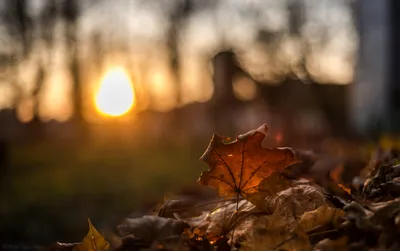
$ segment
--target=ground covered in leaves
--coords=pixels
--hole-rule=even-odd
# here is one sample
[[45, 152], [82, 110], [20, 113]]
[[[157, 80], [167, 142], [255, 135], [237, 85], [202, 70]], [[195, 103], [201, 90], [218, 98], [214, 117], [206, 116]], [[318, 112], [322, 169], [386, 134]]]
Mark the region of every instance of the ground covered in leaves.
[[[57, 243], [48, 247], [49, 250], [71, 250], [75, 251], [94, 250], [180, 250], [184, 251], [239, 250], [255, 251], [260, 250], [400, 250], [400, 155], [394, 150], [384, 151], [379, 149], [365, 162], [357, 163], [353, 160], [287, 148], [263, 148], [262, 143], [267, 133], [267, 126], [263, 126], [239, 136], [234, 141], [214, 135], [201, 159], [209, 166], [209, 170], [202, 172], [198, 181], [199, 185], [215, 189], [217, 193], [205, 192], [200, 196], [177, 196], [166, 198], [164, 202], [154, 213], [134, 218], [127, 218], [117, 227], [118, 235], [109, 237], [108, 241], [94, 228], [89, 219], [89, 232], [82, 242], [74, 243]], [[348, 173], [352, 174], [350, 179], [345, 177]]]

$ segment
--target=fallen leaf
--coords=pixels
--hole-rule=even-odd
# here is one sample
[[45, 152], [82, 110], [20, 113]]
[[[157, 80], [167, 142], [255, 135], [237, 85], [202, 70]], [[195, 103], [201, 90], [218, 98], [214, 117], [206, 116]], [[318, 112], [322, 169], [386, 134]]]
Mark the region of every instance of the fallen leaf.
[[[271, 202], [269, 211], [277, 212], [275, 211], [281, 206], [281, 210], [278, 210], [278, 212], [283, 213], [295, 215], [297, 217], [299, 217], [305, 212], [314, 210], [323, 205], [327, 203], [326, 199], [321, 188], [317, 186], [301, 184], [299, 184], [278, 193], [278, 196], [274, 199], [272, 204]], [[282, 207], [283, 204], [289, 205], [288, 206]]]
[[126, 235], [128, 236], [124, 236], [121, 240], [121, 244], [117, 246], [114, 250], [115, 251], [120, 251], [137, 250], [141, 250], [145, 249], [149, 247], [149, 245], [145, 243], [141, 239], [137, 238], [132, 235]]
[[104, 238], [96, 229], [91, 222], [89, 218], [88, 220], [89, 230], [87, 234], [81, 243], [79, 243], [73, 247], [72, 251], [95, 251], [108, 250], [110, 245], [109, 244]]
[[342, 184], [338, 183], [337, 185], [342, 189], [348, 194], [351, 195], [351, 188], [348, 187]]
[[208, 148], [200, 159], [209, 165], [210, 169], [207, 171], [203, 171], [198, 181], [201, 185], [208, 186], [218, 189], [220, 196], [227, 197], [235, 195], [239, 198], [239, 195], [246, 197], [246, 195], [257, 192], [257, 188], [261, 181], [275, 172], [280, 172], [290, 165], [298, 162], [292, 150], [288, 148], [275, 148], [273, 149], [263, 148], [261, 144], [267, 133], [267, 127], [264, 123], [264, 125], [243, 135], [239, 135], [235, 141], [227, 142], [228, 139], [214, 134]]
[[216, 208], [210, 212], [204, 212], [202, 216], [197, 217], [189, 218], [185, 220], [194, 229], [192, 233], [203, 238], [204, 238], [213, 243], [222, 238], [226, 236], [229, 238], [231, 237], [230, 233], [240, 221], [244, 220], [252, 214], [258, 212], [253, 204], [246, 200], [239, 200], [238, 203], [230, 201], [218, 204]]
[[342, 218], [345, 214], [343, 210], [335, 208], [330, 207], [326, 205], [322, 205], [322, 206], [318, 208], [315, 210], [306, 212], [302, 215], [299, 223], [302, 228], [306, 232], [318, 226], [322, 226], [324, 225], [331, 224], [334, 228], [338, 228], [340, 224], [340, 222]]
[[168, 218], [159, 217], [157, 216], [148, 215], [138, 218], [127, 218], [122, 224], [117, 227], [119, 231], [120, 235], [125, 236], [129, 235], [133, 235], [138, 238], [139, 238], [149, 245], [150, 245], [156, 241], [164, 240], [174, 236], [179, 236], [183, 233], [185, 229], [190, 227], [186, 222], [179, 220]]
[[307, 236], [298, 223], [301, 217], [305, 212], [314, 210], [326, 204], [327, 202], [321, 189], [317, 186], [308, 184], [303, 180], [294, 183], [293, 186], [278, 192], [274, 191], [275, 195], [265, 197], [265, 206], [271, 213], [267, 213], [265, 209], [261, 211], [248, 201], [243, 199], [239, 201], [236, 206], [236, 202], [228, 201], [217, 206], [218, 207], [208, 214], [204, 213], [201, 217], [197, 217], [185, 220], [195, 229], [194, 233], [214, 243], [223, 237], [228, 238], [228, 243], [233, 244], [239, 243], [244, 245], [240, 250], [274, 250], [274, 248], [288, 250], [310, 250], [310, 244]]
[[299, 206], [295, 198], [291, 197], [285, 200], [278, 200], [275, 212], [271, 215], [267, 215], [249, 218], [247, 221], [244, 221], [237, 225], [234, 238], [238, 241], [241, 240], [241, 250], [251, 251], [266, 250], [310, 250], [310, 243], [307, 236], [297, 223], [295, 208]]
[[308, 237], [299, 222], [302, 216], [309, 211], [316, 210], [327, 203], [323, 194], [322, 189], [314, 185], [306, 184], [302, 181], [292, 187], [286, 189], [277, 193], [276, 198], [266, 198], [266, 205], [273, 213], [269, 215], [254, 216], [237, 224], [235, 232], [234, 241], [240, 241], [241, 246], [241, 250], [249, 251], [268, 250], [311, 250], [311, 245]]
[[275, 198], [279, 192], [292, 187], [292, 183], [279, 173], [275, 172], [261, 182], [257, 188], [257, 193], [247, 194], [246, 199], [252, 203], [260, 209], [264, 211], [269, 212], [269, 207], [266, 203], [266, 198]]
[[185, 219], [186, 222], [190, 225], [192, 229], [185, 229], [185, 230], [184, 234], [190, 238], [194, 238], [196, 236], [194, 235], [200, 236], [204, 236], [207, 230], [210, 223], [210, 216], [209, 218], [210, 213], [206, 211], [201, 215], [196, 217], [194, 217]]
[[231, 231], [237, 231], [233, 228], [245, 217], [256, 211], [253, 204], [245, 200], [242, 200], [237, 203], [235, 202], [228, 202], [226, 206], [217, 209], [210, 213], [207, 219], [209, 223], [208, 227], [204, 235], [207, 239], [211, 241], [215, 241], [221, 237], [226, 236], [230, 237]]
[[300, 231], [288, 231], [284, 228], [274, 228], [268, 225], [268, 228], [260, 227], [256, 226], [254, 231], [249, 234], [246, 240], [241, 243], [241, 250], [246, 251], [257, 251], [261, 250], [266, 251], [285, 250], [298, 251], [306, 251], [311, 250], [311, 246], [309, 241], [306, 235]]
[[330, 177], [337, 183], [341, 183], [342, 182], [342, 178], [341, 178], [343, 174], [344, 170], [344, 165], [342, 164], [338, 165], [337, 166], [337, 167], [333, 169], [330, 173]]
[[335, 240], [327, 239], [322, 240], [316, 244], [313, 250], [316, 251], [329, 251], [344, 250], [342, 251], [348, 250], [348, 239], [349, 239], [346, 235]]
[[159, 207], [157, 215], [161, 217], [168, 218], [174, 218], [179, 219], [190, 218], [194, 217], [199, 216], [205, 211], [209, 211], [216, 207], [219, 202], [225, 201], [218, 197], [206, 200], [199, 200], [195, 198], [187, 196], [182, 196], [175, 199], [164, 199], [164, 203]]

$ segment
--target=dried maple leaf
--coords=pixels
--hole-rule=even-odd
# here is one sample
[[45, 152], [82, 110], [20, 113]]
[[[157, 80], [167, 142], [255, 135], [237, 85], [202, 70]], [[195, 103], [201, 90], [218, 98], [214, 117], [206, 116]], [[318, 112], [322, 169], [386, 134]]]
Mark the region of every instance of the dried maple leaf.
[[312, 211], [305, 212], [301, 217], [299, 224], [305, 232], [306, 232], [318, 226], [321, 226], [329, 224], [336, 228], [338, 228], [345, 214], [343, 210], [337, 208], [329, 207], [326, 203], [318, 208]]
[[81, 243], [79, 243], [73, 247], [72, 251], [97, 251], [108, 250], [110, 245], [109, 244], [104, 238], [96, 229], [88, 218], [89, 230], [87, 234]]
[[238, 197], [257, 192], [257, 188], [261, 181], [275, 172], [280, 172], [290, 165], [298, 162], [292, 150], [288, 148], [275, 148], [273, 149], [263, 148], [261, 144], [267, 133], [268, 127], [264, 124], [258, 128], [242, 135], [239, 135], [235, 141], [227, 142], [229, 138], [224, 138], [214, 134], [208, 148], [200, 159], [209, 165], [210, 169], [207, 171], [203, 171], [198, 181], [202, 185], [213, 187], [218, 189], [220, 195], [225, 197], [235, 195]]
[[250, 201], [255, 206], [263, 211], [272, 213], [267, 202], [269, 197], [270, 200], [276, 197], [278, 193], [287, 189], [294, 185], [288, 180], [280, 173], [274, 172], [268, 177], [262, 180], [262, 181], [257, 188], [257, 193], [246, 194], [246, 200]]

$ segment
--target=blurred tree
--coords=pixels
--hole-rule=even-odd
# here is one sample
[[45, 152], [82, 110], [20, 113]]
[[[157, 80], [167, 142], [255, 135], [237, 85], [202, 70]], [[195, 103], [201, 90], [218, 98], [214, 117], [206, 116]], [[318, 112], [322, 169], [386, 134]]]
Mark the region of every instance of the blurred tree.
[[31, 17], [29, 17], [28, 12], [28, 5], [27, 0], [4, 0], [4, 6], [5, 10], [3, 20], [10, 35], [13, 36], [16, 42], [15, 46], [19, 46], [22, 52], [22, 56], [26, 56], [30, 53], [32, 42], [32, 29], [33, 25]]
[[100, 33], [99, 32], [95, 32], [91, 34], [91, 38], [90, 41], [92, 50], [91, 51], [93, 54], [90, 56], [93, 58], [93, 62], [95, 66], [97, 72], [102, 72], [103, 70], [104, 64], [103, 66], [104, 60], [103, 56], [105, 52], [104, 51], [103, 44], [101, 43], [102, 39], [102, 37]]
[[[352, 7], [357, 14], [360, 45], [358, 56], [357, 73], [356, 81], [351, 87], [351, 112], [349, 117], [356, 132], [377, 138], [383, 131], [387, 131], [397, 128], [390, 124], [391, 117], [395, 117], [391, 112], [390, 102], [392, 101], [390, 96], [394, 93], [389, 87], [391, 84], [389, 78], [389, 74], [397, 74], [397, 70], [391, 56], [395, 54], [397, 43], [390, 43], [397, 40], [396, 35], [391, 33], [391, 28], [397, 29], [395, 23], [389, 23], [397, 18], [392, 19], [387, 17], [392, 17], [391, 11], [398, 10], [389, 4], [396, 1], [379, 1], [367, 0], [365, 1], [359, 1]], [[394, 51], [388, 50], [392, 44]], [[396, 78], [393, 79], [397, 82]]]
[[[55, 26], [58, 16], [59, 12], [56, 0], [47, 0], [45, 5], [43, 9], [40, 14], [39, 21], [39, 25], [38, 29], [40, 30], [40, 34], [41, 38], [45, 43], [48, 49], [50, 50], [53, 48], [54, 44]], [[46, 61], [49, 62], [50, 60], [51, 53], [48, 53], [48, 57]]]
[[43, 62], [39, 61], [38, 64], [38, 69], [36, 75], [35, 84], [34, 88], [32, 92], [32, 95], [34, 99], [33, 113], [33, 117], [31, 121], [29, 123], [27, 128], [28, 130], [28, 134], [31, 138], [32, 139], [41, 140], [44, 135], [43, 132], [44, 134], [43, 126], [39, 116], [40, 100], [40, 94], [43, 87], [46, 75], [46, 70], [44, 64], [43, 66]]
[[[5, 0], [5, 13], [3, 19], [9, 34], [10, 34], [15, 42], [14, 47], [12, 51], [18, 63], [26, 59], [31, 55], [34, 38], [32, 35], [35, 28], [33, 20], [28, 14], [28, 2], [25, 0]], [[41, 138], [42, 132], [41, 124], [39, 121], [39, 115], [38, 111], [39, 103], [39, 94], [43, 85], [43, 81], [45, 77], [42, 62], [41, 60], [38, 65], [38, 71], [34, 89], [32, 94], [35, 103], [33, 113], [33, 119], [27, 128], [27, 133], [29, 137], [34, 136], [34, 138]], [[16, 97], [14, 102], [15, 107], [18, 107], [20, 101], [24, 95], [19, 78], [16, 76], [9, 76], [9, 81], [14, 87]], [[14, 71], [17, 71], [17, 66], [15, 64]]]
[[62, 3], [62, 17], [65, 21], [64, 32], [66, 40], [67, 46], [67, 58], [69, 67], [69, 71], [71, 75], [73, 83], [73, 102], [74, 112], [73, 119], [83, 130], [84, 122], [83, 110], [82, 101], [82, 85], [80, 77], [80, 68], [78, 56], [79, 54], [79, 47], [78, 42], [77, 31], [79, 11], [79, 6], [76, 0], [64, 0]]
[[179, 105], [181, 101], [181, 90], [180, 71], [179, 52], [179, 48], [180, 32], [183, 24], [186, 20], [193, 10], [193, 5], [192, 0], [183, 0], [178, 2], [175, 7], [172, 11], [170, 15], [170, 21], [171, 25], [167, 37], [167, 44], [169, 49], [170, 55], [170, 66], [172, 70], [173, 75], [173, 79], [175, 86], [176, 99], [176, 103]]
[[235, 97], [233, 89], [233, 79], [235, 74], [239, 71], [239, 67], [235, 58], [233, 51], [229, 50], [217, 53], [212, 60], [213, 66], [213, 71], [214, 93], [211, 102], [210, 110], [212, 119], [214, 123], [215, 131], [222, 134], [233, 133], [235, 129], [233, 116], [239, 102], [239, 100]]
[[291, 39], [294, 39], [298, 45], [298, 49], [300, 50], [300, 57], [297, 61], [295, 65], [291, 65], [290, 74], [292, 74], [300, 80], [310, 83], [312, 81], [309, 73], [307, 69], [306, 64], [307, 56], [309, 55], [310, 47], [307, 41], [307, 38], [304, 37], [301, 30], [305, 23], [305, 8], [304, 3], [294, 0], [288, 2], [287, 7], [289, 15], [289, 34], [291, 37]]
[[27, 57], [30, 52], [32, 45], [32, 33], [33, 25], [32, 20], [28, 15], [28, 6], [26, 0], [4, 0], [4, 12], [1, 18], [10, 37], [15, 41], [9, 49], [8, 54], [2, 55], [0, 60], [1, 68], [6, 70], [3, 77], [14, 90], [14, 99], [13, 101], [14, 107], [17, 107], [23, 95], [23, 90], [21, 89], [20, 80], [17, 73], [17, 66], [22, 59]]
[[[174, 91], [176, 99], [176, 105], [179, 106], [182, 101], [181, 71], [179, 48], [180, 44], [180, 36], [182, 27], [193, 10], [193, 0], [182, 0], [177, 2], [170, 14], [170, 26], [169, 30], [167, 34], [167, 45], [169, 52], [169, 63], [172, 74], [172, 79], [174, 86]], [[182, 125], [182, 119], [183, 117], [180, 110], [176, 110], [171, 113], [173, 114], [174, 128], [180, 128]], [[183, 132], [183, 130], [178, 130], [178, 132]]]
[[[39, 50], [33, 55], [36, 60], [37, 69], [33, 89], [31, 94], [34, 100], [33, 110], [32, 112], [33, 116], [27, 128], [29, 137], [40, 140], [44, 137], [44, 129], [40, 118], [41, 94], [47, 77], [48, 67], [51, 60], [52, 50], [54, 46], [54, 30], [57, 17], [57, 10], [55, 0], [48, 0], [40, 13], [37, 23], [34, 27], [34, 31], [38, 32], [39, 37], [32, 37], [31, 43], [39, 46]], [[43, 40], [44, 44], [40, 44]]]
[[400, 68], [400, 51], [399, 47], [400, 39], [400, 33], [398, 28], [400, 24], [400, 18], [396, 15], [400, 9], [400, 5], [399, 1], [391, 0], [389, 4], [390, 11], [389, 15], [390, 19], [389, 29], [390, 35], [390, 39], [389, 43], [391, 54], [389, 61], [390, 65], [389, 80], [389, 84], [388, 88], [390, 93], [388, 98], [389, 100], [388, 105], [390, 110], [389, 113], [389, 130], [396, 133], [400, 133], [400, 102], [399, 98], [400, 94], [400, 85], [398, 79], [398, 72]]
[[9, 146], [6, 140], [1, 138], [0, 139], [0, 180], [2, 184], [5, 183], [6, 180], [5, 179], [7, 175], [8, 169], [7, 171], [8, 167], [9, 163], [8, 164], [9, 152]]
[[[53, 60], [52, 51], [54, 47], [56, 33], [55, 26], [58, 21], [62, 21], [64, 25], [64, 34], [67, 50], [66, 54], [68, 69], [71, 75], [74, 90], [72, 98], [74, 109], [74, 114], [73, 119], [78, 125], [83, 125], [82, 98], [82, 88], [80, 80], [79, 63], [78, 54], [77, 21], [79, 14], [79, 6], [76, 0], [65, 0], [58, 2], [55, 0], [49, 0], [45, 2], [37, 18], [30, 17], [28, 8], [30, 2], [27, 0], [5, 0], [5, 14], [2, 18], [9, 34], [10, 34], [15, 42], [11, 59], [15, 59], [17, 63], [26, 60], [35, 60], [37, 71], [33, 90], [31, 94], [34, 100], [32, 127], [33, 130], [31, 134], [39, 135], [41, 124], [39, 117], [40, 97], [47, 75], [48, 68]], [[15, 88], [16, 94], [15, 108], [23, 95], [23, 91], [17, 77], [8, 75], [10, 81]], [[4, 64], [11, 64], [9, 60]]]

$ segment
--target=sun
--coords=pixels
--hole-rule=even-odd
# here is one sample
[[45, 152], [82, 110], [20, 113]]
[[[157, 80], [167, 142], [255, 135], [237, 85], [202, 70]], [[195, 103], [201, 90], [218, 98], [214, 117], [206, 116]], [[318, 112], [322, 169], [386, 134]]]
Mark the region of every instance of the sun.
[[107, 72], [101, 82], [100, 87], [95, 96], [95, 104], [96, 108], [101, 114], [110, 116], [115, 117], [121, 116], [129, 112], [135, 103], [135, 98], [134, 89], [132, 84], [128, 76], [125, 71], [121, 68], [116, 68]]

